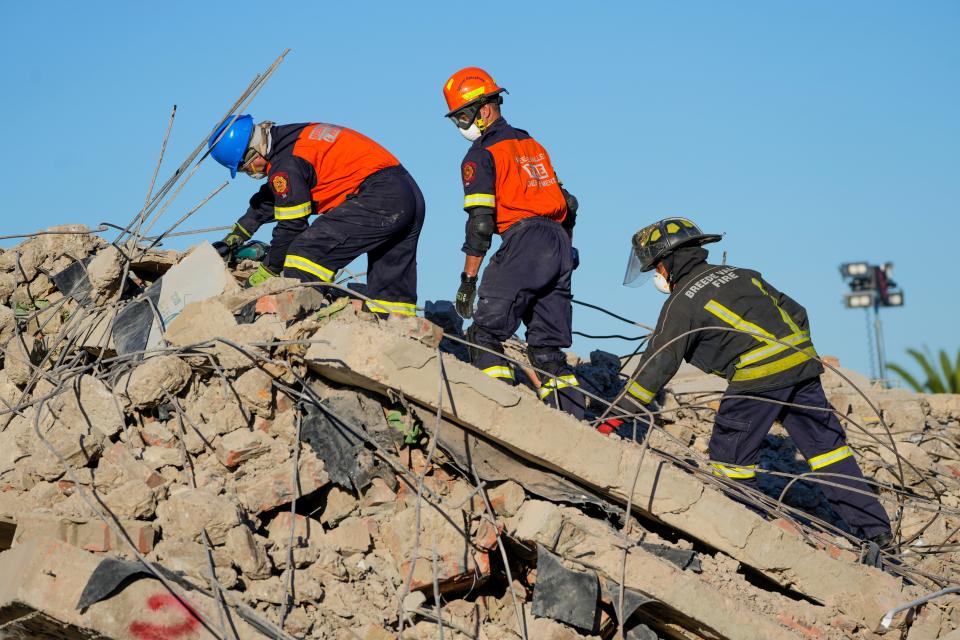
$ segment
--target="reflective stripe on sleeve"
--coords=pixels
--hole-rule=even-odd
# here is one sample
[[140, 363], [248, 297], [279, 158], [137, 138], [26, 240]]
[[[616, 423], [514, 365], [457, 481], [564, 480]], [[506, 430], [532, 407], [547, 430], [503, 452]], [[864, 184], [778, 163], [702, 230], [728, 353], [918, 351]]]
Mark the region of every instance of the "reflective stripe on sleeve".
[[482, 370], [486, 374], [494, 378], [506, 379], [513, 380], [514, 378], [513, 372], [511, 368], [506, 366], [497, 365], [495, 366], [488, 367]]
[[835, 463], [852, 456], [854, 452], [846, 445], [845, 445], [826, 453], [813, 457], [808, 460], [811, 469], [815, 471], [827, 466]]
[[750, 479], [756, 476], [756, 464], [743, 467], [729, 466], [714, 462], [710, 465], [714, 467], [713, 474], [717, 476], [723, 476], [734, 479]]
[[571, 375], [561, 376], [549, 379], [542, 384], [538, 392], [541, 399], [545, 399], [551, 393], [555, 390], [575, 386], [579, 386], [579, 382], [575, 375]]
[[416, 315], [416, 307], [413, 303], [396, 302], [381, 300], [370, 300], [365, 303], [369, 311], [383, 313], [392, 313], [411, 316]]
[[274, 206], [275, 220], [285, 220], [296, 219], [308, 216], [312, 213], [312, 203], [308, 201], [304, 203], [287, 207]]
[[644, 404], [650, 403], [654, 399], [655, 394], [635, 382], [631, 380], [626, 387], [629, 394]]
[[464, 208], [469, 208], [478, 206], [495, 207], [496, 200], [494, 194], [487, 194], [479, 193], [477, 194], [470, 194], [465, 196], [464, 201]]
[[333, 280], [334, 272], [304, 257], [295, 255], [287, 254], [284, 263], [284, 268], [294, 268], [311, 274], [317, 277], [324, 282], [330, 282]]

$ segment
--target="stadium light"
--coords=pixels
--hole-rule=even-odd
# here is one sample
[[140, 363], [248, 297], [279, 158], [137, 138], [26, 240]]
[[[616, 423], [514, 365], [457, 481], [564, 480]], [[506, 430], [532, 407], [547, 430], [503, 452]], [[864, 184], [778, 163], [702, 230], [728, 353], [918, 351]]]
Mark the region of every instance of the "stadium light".
[[[894, 263], [888, 262], [882, 265], [872, 265], [866, 262], [848, 262], [840, 265], [841, 276], [848, 284], [850, 291], [844, 295], [844, 304], [846, 308], [863, 308], [869, 314], [872, 307], [874, 315], [873, 329], [876, 345], [878, 368], [881, 382], [886, 386], [886, 365], [882, 326], [879, 311], [880, 307], [899, 307], [904, 305], [904, 294], [892, 277]], [[870, 343], [869, 328], [868, 329], [868, 344]], [[874, 360], [871, 355], [871, 368]]]

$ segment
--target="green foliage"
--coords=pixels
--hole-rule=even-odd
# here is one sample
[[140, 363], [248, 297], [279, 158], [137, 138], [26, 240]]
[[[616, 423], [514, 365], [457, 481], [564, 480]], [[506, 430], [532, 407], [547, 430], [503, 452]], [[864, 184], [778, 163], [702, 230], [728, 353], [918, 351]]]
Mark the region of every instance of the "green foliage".
[[892, 363], [888, 364], [888, 369], [897, 374], [910, 387], [917, 392], [926, 393], [948, 393], [955, 394], [960, 393], [960, 350], [956, 353], [956, 358], [952, 360], [945, 350], [941, 349], [936, 360], [928, 348], [924, 347], [924, 353], [912, 348], [907, 350], [908, 355], [914, 359], [921, 369], [926, 379], [922, 384], [919, 379], [907, 371], [902, 366]]

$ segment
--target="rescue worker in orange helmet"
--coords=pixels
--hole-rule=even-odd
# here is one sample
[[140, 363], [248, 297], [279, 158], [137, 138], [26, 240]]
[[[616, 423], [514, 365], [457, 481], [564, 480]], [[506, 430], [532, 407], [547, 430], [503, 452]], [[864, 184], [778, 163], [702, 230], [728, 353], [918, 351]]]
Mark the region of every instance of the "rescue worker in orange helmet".
[[[576, 268], [572, 237], [577, 208], [577, 200], [561, 187], [547, 152], [530, 134], [507, 123], [501, 113], [503, 90], [484, 69], [469, 66], [454, 73], [445, 83], [442, 90], [449, 110], [447, 114], [462, 136], [473, 143], [460, 165], [464, 194], [464, 210], [468, 213], [464, 243], [465, 263], [456, 300], [458, 314], [474, 320], [467, 333], [469, 340], [487, 349], [470, 348], [471, 362], [489, 375], [512, 385], [517, 383], [513, 368], [503, 355], [503, 342], [512, 336], [522, 322], [527, 328], [528, 357], [533, 365], [552, 374], [541, 382], [540, 398], [582, 420], [584, 412], [583, 397], [576, 388], [580, 385], [561, 350], [572, 343], [571, 273]], [[477, 291], [479, 270], [496, 232], [504, 241], [487, 266]]]
[[[271, 244], [264, 262], [248, 281], [251, 286], [280, 274], [308, 282], [331, 282], [338, 271], [364, 252], [368, 257], [367, 295], [373, 299], [365, 304], [372, 312], [414, 315], [417, 292], [416, 252], [425, 212], [424, 198], [416, 182], [392, 154], [368, 137], [343, 126], [321, 123], [278, 125], [268, 121], [254, 125], [250, 115], [226, 119], [208, 141], [211, 156], [235, 174], [238, 170], [256, 179], [268, 179], [251, 199], [249, 208], [217, 248], [226, 253], [248, 240], [264, 223], [276, 221]], [[310, 225], [309, 216], [317, 216]]]

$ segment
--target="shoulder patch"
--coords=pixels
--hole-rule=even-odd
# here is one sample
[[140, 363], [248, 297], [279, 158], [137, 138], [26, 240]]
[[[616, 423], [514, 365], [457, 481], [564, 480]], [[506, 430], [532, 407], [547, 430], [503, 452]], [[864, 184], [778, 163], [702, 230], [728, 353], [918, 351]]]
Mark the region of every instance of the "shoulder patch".
[[464, 186], [470, 186], [470, 185], [476, 176], [477, 166], [475, 162], [469, 161], [463, 164], [462, 169], [462, 178]]
[[271, 176], [270, 181], [271, 188], [277, 196], [286, 197], [289, 191], [289, 177], [287, 172], [282, 171], [276, 173]]

